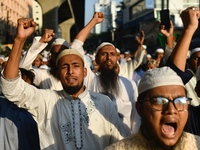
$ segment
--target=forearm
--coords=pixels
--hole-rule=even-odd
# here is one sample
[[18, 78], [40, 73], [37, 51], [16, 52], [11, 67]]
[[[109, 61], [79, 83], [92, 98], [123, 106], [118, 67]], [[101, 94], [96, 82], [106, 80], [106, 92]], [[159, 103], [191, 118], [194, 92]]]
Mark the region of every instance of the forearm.
[[19, 62], [21, 57], [21, 52], [24, 44], [26, 40], [27, 39], [19, 38], [15, 38], [14, 41], [12, 51], [9, 57], [9, 59], [3, 73], [4, 77], [8, 79], [13, 79], [17, 77], [18, 75], [19, 66]]
[[132, 62], [133, 66], [132, 64], [133, 68], [132, 69], [134, 70], [139, 67], [139, 66], [142, 62], [145, 54], [145, 50], [141, 48], [140, 48], [137, 50], [138, 52], [136, 56], [133, 60]]
[[79, 40], [80, 41], [85, 42], [85, 41], [87, 38], [90, 32], [96, 24], [95, 20], [92, 19], [82, 30], [78, 33], [75, 39]]
[[170, 57], [172, 61], [180, 70], [184, 71], [185, 69], [186, 63], [186, 59], [189, 48], [190, 43], [193, 35], [193, 32], [189, 30], [184, 30], [180, 38], [173, 51], [172, 52]]
[[174, 46], [174, 39], [173, 35], [170, 35], [166, 37], [166, 44], [169, 46], [167, 47], [173, 48]]
[[39, 42], [39, 39], [42, 37], [35, 37], [33, 42], [31, 46], [25, 55], [20, 61], [19, 67], [21, 68], [30, 69], [32, 66], [32, 64], [35, 59], [40, 52], [48, 45], [47, 43], [43, 43]]

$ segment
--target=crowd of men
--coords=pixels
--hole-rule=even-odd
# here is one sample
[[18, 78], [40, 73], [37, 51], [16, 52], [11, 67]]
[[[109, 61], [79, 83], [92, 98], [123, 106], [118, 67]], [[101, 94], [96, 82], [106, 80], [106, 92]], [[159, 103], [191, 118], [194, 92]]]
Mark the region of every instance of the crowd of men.
[[[166, 29], [164, 25], [160, 25], [160, 31], [166, 38], [166, 49], [156, 49], [153, 58], [148, 56], [144, 42], [145, 35], [143, 31], [140, 32], [140, 37], [136, 37], [138, 48], [132, 56], [128, 52], [122, 57], [118, 48], [112, 43], [106, 41], [101, 43], [95, 50], [95, 55], [91, 56], [86, 55], [83, 47], [84, 43], [94, 26], [104, 21], [104, 14], [100, 12], [95, 12], [92, 19], [77, 35], [71, 44], [61, 38], [56, 38], [52, 29], [46, 29], [42, 37], [36, 37], [28, 51], [23, 57], [21, 56], [26, 39], [35, 31], [36, 24], [32, 18], [18, 18], [17, 34], [14, 40], [12, 50], [7, 60], [3, 62], [1, 74], [0, 121], [1, 126], [0, 137], [0, 149], [6, 149], [35, 150], [39, 149], [52, 150], [74, 150], [78, 149], [87, 150], [99, 150], [144, 149], [148, 150], [163, 149], [178, 149], [196, 150], [200, 149], [200, 134], [199, 123], [200, 103], [199, 99], [200, 91], [200, 68], [198, 68], [200, 60], [200, 48], [196, 48], [191, 51], [189, 59], [188, 54], [189, 46], [193, 35], [198, 27], [198, 20], [200, 13], [198, 7], [190, 7], [181, 12], [180, 16], [184, 26], [182, 34], [178, 41], [174, 42], [173, 33], [174, 28], [171, 21], [170, 28]], [[48, 43], [53, 40], [50, 47], [49, 54], [41, 55]], [[44, 58], [48, 59], [48, 64], [47, 62]], [[145, 59], [145, 68], [143, 65]]]

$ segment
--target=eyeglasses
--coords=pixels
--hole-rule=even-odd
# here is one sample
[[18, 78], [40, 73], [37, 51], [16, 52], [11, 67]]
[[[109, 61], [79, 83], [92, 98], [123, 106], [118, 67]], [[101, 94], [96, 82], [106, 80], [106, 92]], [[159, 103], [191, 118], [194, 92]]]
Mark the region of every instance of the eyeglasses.
[[172, 102], [175, 108], [179, 111], [187, 111], [188, 109], [188, 105], [189, 101], [193, 100], [191, 98], [183, 97], [178, 97], [172, 100], [168, 99], [164, 97], [153, 97], [151, 98], [145, 98], [144, 100], [140, 100], [140, 102], [149, 101], [150, 101], [152, 108], [157, 111], [162, 111], [167, 110], [169, 103], [170, 102]]
[[194, 57], [193, 60], [198, 61], [200, 61], [200, 57]]

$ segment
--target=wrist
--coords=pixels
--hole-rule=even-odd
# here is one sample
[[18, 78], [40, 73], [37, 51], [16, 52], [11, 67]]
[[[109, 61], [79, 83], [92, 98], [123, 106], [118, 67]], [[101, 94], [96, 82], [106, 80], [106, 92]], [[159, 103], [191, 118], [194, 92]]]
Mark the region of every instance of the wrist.
[[17, 35], [14, 40], [15, 41], [22, 43], [25, 43], [26, 39], [26, 38], [17, 37]]
[[183, 34], [187, 34], [187, 36], [191, 36], [192, 37], [196, 30], [190, 28], [190, 29], [187, 28], [183, 30]]

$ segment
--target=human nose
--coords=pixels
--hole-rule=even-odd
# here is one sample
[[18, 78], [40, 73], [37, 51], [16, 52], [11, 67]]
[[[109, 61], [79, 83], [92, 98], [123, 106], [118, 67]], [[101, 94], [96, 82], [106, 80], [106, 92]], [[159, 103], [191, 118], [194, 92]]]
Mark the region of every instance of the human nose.
[[173, 114], [177, 112], [178, 111], [173, 101], [169, 101], [167, 106], [166, 107], [168, 108], [165, 108], [164, 112], [168, 114]]
[[68, 72], [66, 73], [71, 74], [73, 73], [73, 67], [72, 66], [68, 66]]
[[107, 59], [110, 59], [111, 55], [111, 54], [108, 53], [107, 55]]

